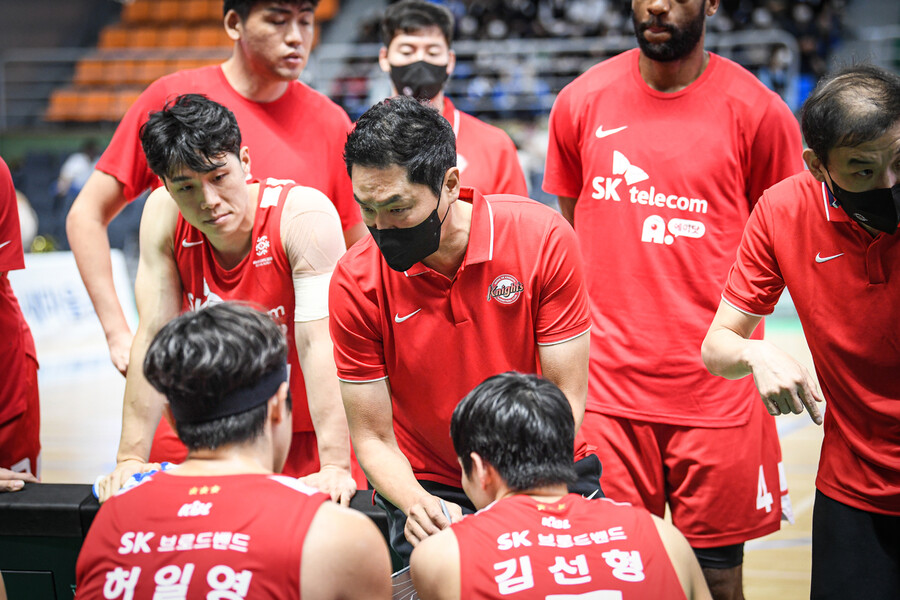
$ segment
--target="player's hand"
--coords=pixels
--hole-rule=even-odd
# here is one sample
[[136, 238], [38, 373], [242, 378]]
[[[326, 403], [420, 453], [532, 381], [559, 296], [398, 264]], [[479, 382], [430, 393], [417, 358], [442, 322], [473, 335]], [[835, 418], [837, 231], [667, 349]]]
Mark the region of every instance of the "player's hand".
[[0, 492], [8, 492], [17, 491], [23, 489], [25, 482], [33, 483], [37, 483], [38, 479], [30, 473], [15, 472], [4, 468], [0, 468]]
[[754, 353], [749, 361], [756, 386], [769, 413], [774, 416], [791, 413], [800, 414], [806, 409], [815, 424], [822, 424], [822, 416], [819, 405], [824, 399], [814, 378], [806, 368], [786, 353], [768, 343], [763, 342], [754, 345]]
[[[410, 507], [407, 516], [404, 532], [407, 539], [414, 546], [429, 536], [437, 533], [462, 519], [462, 510], [456, 503], [443, 501], [435, 496], [429, 495], [424, 497]], [[449, 520], [444, 511], [444, 506], [449, 514]]]
[[108, 336], [108, 343], [111, 361], [116, 368], [123, 376], [127, 373], [133, 336], [131, 332], [126, 330], [126, 331]]
[[330, 495], [333, 501], [338, 502], [344, 506], [349, 506], [350, 500], [357, 490], [357, 486], [348, 469], [335, 466], [326, 465], [318, 472], [299, 478], [302, 483]]
[[137, 459], [127, 459], [119, 462], [113, 472], [97, 481], [96, 486], [96, 490], [99, 502], [103, 503], [121, 489], [126, 482], [135, 474], [161, 469], [160, 463], [146, 463]]

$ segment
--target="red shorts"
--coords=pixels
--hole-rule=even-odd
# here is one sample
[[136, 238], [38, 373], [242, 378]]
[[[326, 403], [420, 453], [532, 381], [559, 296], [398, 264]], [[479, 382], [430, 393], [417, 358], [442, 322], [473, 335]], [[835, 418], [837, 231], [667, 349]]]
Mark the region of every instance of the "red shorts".
[[640, 421], [586, 412], [582, 429], [589, 445], [595, 445], [603, 467], [601, 481], [603, 491], [610, 499], [643, 506], [662, 518], [668, 500], [674, 525], [683, 533], [693, 547], [708, 548], [738, 544], [779, 530], [784, 496], [785, 515], [790, 516], [790, 505], [781, 463], [781, 451], [774, 419], [766, 411], [761, 401], [752, 402], [751, 418], [744, 426], [726, 428], [698, 428]]
[[17, 472], [28, 472], [40, 478], [40, 414], [39, 391], [37, 374], [38, 364], [29, 357], [26, 361], [21, 385], [26, 399], [25, 410], [0, 426], [0, 467]]
[[[299, 477], [313, 473], [319, 470], [319, 462], [317, 444], [315, 432], [293, 432], [290, 449], [282, 473], [294, 477]], [[183, 462], [187, 456], [187, 449], [181, 442], [166, 420], [162, 418], [155, 433], [150, 455], [149, 462], [159, 462], [168, 461], [174, 463]], [[356, 459], [355, 454], [351, 454], [351, 473], [359, 489], [368, 489], [366, 478]]]

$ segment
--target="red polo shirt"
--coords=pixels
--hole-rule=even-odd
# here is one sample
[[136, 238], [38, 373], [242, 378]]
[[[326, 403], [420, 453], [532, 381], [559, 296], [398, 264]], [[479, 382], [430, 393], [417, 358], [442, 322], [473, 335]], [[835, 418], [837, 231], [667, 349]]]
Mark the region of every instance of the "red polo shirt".
[[463, 396], [487, 377], [510, 370], [539, 373], [537, 346], [559, 343], [586, 333], [590, 325], [581, 261], [574, 231], [557, 212], [527, 198], [509, 195], [483, 196], [472, 188], [462, 188], [459, 199], [474, 204], [467, 254], [456, 276], [451, 279], [419, 263], [403, 273], [390, 270], [370, 235], [353, 246], [339, 261], [330, 285], [330, 324], [339, 379], [355, 383], [390, 379], [395, 435], [417, 478], [459, 487], [460, 473], [448, 430], [452, 411]]
[[863, 510], [900, 516], [900, 302], [900, 234], [879, 233], [874, 238], [842, 211], [830, 204], [824, 186], [806, 171], [767, 189], [751, 215], [735, 263], [730, 272], [722, 299], [742, 312], [758, 316], [771, 313], [785, 286], [789, 289], [814, 360], [817, 376], [828, 405], [824, 423], [825, 432], [816, 486], [832, 499]]

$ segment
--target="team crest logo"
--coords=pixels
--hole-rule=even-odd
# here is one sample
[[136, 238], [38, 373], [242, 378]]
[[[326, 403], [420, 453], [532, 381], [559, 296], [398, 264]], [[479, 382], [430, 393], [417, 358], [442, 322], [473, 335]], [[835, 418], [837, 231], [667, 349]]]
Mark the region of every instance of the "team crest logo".
[[495, 299], [502, 304], [511, 304], [517, 301], [524, 290], [524, 285], [513, 276], [508, 274], [503, 274], [494, 279], [488, 290], [487, 300]]
[[266, 235], [264, 235], [257, 239], [256, 246], [255, 248], [257, 256], [261, 256], [265, 255], [269, 251], [270, 243]]

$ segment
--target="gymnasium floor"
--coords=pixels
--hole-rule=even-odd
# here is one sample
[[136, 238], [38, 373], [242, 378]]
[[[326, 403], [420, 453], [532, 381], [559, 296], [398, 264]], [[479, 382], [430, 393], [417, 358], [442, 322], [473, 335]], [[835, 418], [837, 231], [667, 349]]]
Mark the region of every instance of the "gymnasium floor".
[[[125, 380], [110, 365], [107, 371], [80, 377], [77, 373], [64, 382], [52, 381], [41, 384], [42, 423], [42, 472], [44, 481], [54, 483], [92, 483], [99, 474], [108, 472], [113, 468], [121, 420], [121, 402]], [[785, 470], [796, 520], [794, 525], [785, 524], [779, 532], [747, 544], [744, 565], [745, 597], [750, 599], [806, 600], [809, 596], [810, 536], [815, 473], [823, 431], [804, 415], [781, 416], [778, 420]], [[771, 318], [767, 324], [767, 338], [799, 359], [811, 369], [811, 361], [798, 323], [791, 317]]]

